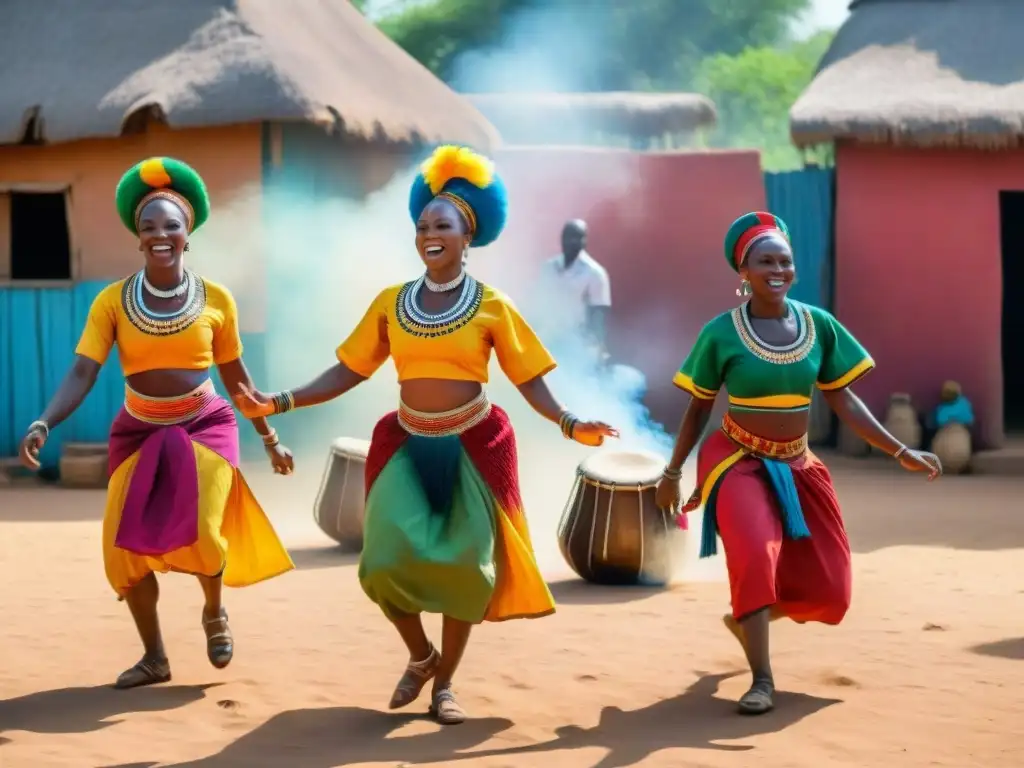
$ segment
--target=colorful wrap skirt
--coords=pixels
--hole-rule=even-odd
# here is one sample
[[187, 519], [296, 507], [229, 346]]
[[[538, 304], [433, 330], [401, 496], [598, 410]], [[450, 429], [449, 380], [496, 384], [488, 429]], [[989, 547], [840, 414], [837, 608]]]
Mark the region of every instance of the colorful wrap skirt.
[[420, 413], [403, 406], [382, 418], [374, 428], [365, 471], [366, 501], [359, 579], [364, 592], [390, 618], [427, 612], [473, 623], [545, 616], [554, 612], [554, 601], [536, 563], [519, 489], [516, 439], [507, 414], [482, 395], [454, 411], [437, 414]]
[[851, 598], [852, 580], [850, 547], [832, 480], [827, 468], [807, 447], [806, 436], [786, 443], [767, 440], [745, 431], [726, 414], [721, 427], [707, 438], [698, 453], [698, 486], [683, 511], [704, 505], [701, 557], [716, 555], [716, 538], [721, 537], [725, 552], [734, 617], [740, 619], [772, 605], [779, 613], [801, 623], [811, 621], [837, 625], [847, 613]]
[[215, 393], [210, 380], [192, 392], [179, 398], [148, 398], [127, 388], [125, 404], [112, 425], [109, 441], [109, 480], [103, 528], [103, 551], [107, 580], [121, 598], [149, 573], [173, 571], [206, 576], [223, 575], [224, 584], [231, 587], [247, 586], [287, 572], [295, 566], [238, 469], [239, 451], [237, 422], [231, 405]]

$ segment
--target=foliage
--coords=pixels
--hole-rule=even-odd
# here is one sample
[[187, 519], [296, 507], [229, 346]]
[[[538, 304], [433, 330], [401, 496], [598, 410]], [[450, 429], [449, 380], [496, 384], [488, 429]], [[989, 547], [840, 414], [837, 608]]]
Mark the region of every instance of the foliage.
[[788, 111], [814, 76], [817, 65], [832, 39], [833, 32], [823, 31], [809, 39], [780, 48], [761, 46], [747, 47], [736, 55], [716, 54], [704, 60], [695, 79], [695, 87], [714, 101], [718, 111], [718, 127], [710, 139], [711, 145], [722, 147], [759, 147], [762, 151], [764, 167], [768, 170], [783, 170], [802, 166], [802, 157], [790, 141]]
[[451, 81], [457, 59], [464, 54], [518, 46], [536, 55], [536, 40], [509, 40], [511, 32], [528, 24], [535, 37], [542, 36], [549, 67], [569, 70], [567, 88], [579, 91], [636, 90], [681, 90], [684, 83], [689, 83], [701, 60], [710, 53], [738, 54], [746, 45], [765, 46], [787, 42], [790, 22], [810, 5], [808, 0], [634, 0], [615, 2], [610, 0], [429, 0], [408, 7], [379, 21], [381, 30], [442, 79]]

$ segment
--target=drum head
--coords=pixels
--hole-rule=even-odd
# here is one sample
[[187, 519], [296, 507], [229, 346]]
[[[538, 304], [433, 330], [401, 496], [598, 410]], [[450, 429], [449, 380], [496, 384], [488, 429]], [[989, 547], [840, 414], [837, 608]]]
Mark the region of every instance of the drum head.
[[333, 441], [330, 449], [333, 454], [343, 456], [364, 459], [367, 457], [370, 444], [369, 441], [357, 438], [347, 437], [340, 437]]
[[599, 482], [615, 485], [651, 484], [659, 480], [667, 462], [658, 454], [644, 451], [629, 452], [611, 451], [602, 451], [592, 455], [579, 464], [579, 468], [581, 472]]

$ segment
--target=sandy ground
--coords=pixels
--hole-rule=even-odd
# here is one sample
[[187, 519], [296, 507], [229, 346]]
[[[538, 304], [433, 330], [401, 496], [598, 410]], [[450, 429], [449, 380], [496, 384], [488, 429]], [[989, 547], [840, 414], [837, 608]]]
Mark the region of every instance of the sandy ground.
[[555, 553], [554, 525], [572, 478], [527, 493], [540, 555], [561, 606], [555, 617], [478, 629], [457, 683], [460, 699], [476, 720], [444, 731], [424, 718], [425, 700], [406, 714], [389, 714], [384, 707], [405, 660], [397, 637], [359, 590], [352, 558], [338, 554], [310, 520], [321, 460], [285, 481], [254, 470], [250, 480], [294, 552], [298, 570], [275, 581], [226, 595], [238, 646], [230, 669], [215, 672], [205, 660], [198, 585], [182, 575], [163, 578], [162, 618], [175, 674], [171, 685], [122, 693], [108, 688], [115, 675], [138, 658], [139, 648], [127, 610], [111, 596], [104, 580], [99, 552], [101, 493], [27, 488], [0, 489], [0, 568], [4, 613], [0, 645], [0, 762], [2, 768], [200, 766], [313, 768], [418, 765], [594, 767], [649, 766], [985, 766], [1020, 766], [1024, 760], [1024, 559], [1024, 481], [950, 477], [932, 486], [885, 465], [832, 460], [855, 552], [855, 602], [841, 628], [779, 626], [774, 638], [778, 710], [760, 719], [734, 716], [732, 701], [746, 688], [740, 651], [719, 623], [728, 599], [720, 562], [687, 563], [681, 583], [667, 591], [609, 590], [575, 581]]

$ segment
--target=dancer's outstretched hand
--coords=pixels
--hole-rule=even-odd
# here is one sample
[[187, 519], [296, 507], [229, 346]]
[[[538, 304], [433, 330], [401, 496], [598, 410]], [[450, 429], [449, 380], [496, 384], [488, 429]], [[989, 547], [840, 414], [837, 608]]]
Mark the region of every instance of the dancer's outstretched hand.
[[908, 449], [901, 454], [899, 458], [900, 465], [906, 470], [914, 472], [924, 472], [928, 474], [928, 480], [934, 480], [942, 474], [942, 467], [940, 459], [933, 453]]
[[19, 458], [22, 465], [29, 470], [35, 471], [40, 468], [39, 453], [46, 441], [46, 434], [43, 429], [36, 428], [29, 431], [24, 437], [20, 445], [19, 452]]
[[277, 445], [267, 448], [267, 453], [275, 473], [283, 475], [290, 475], [294, 469], [294, 461], [293, 456], [290, 450], [279, 442]]
[[606, 437], [610, 437], [619, 438], [619, 431], [602, 422], [594, 421], [587, 421], [585, 422], [577, 422], [573, 430], [573, 439], [582, 444], [595, 447], [602, 445]]
[[233, 397], [236, 406], [246, 419], [251, 419], [270, 416], [275, 413], [275, 404], [271, 396], [265, 394], [255, 389], [250, 388], [243, 383], [239, 383], [237, 392]]

